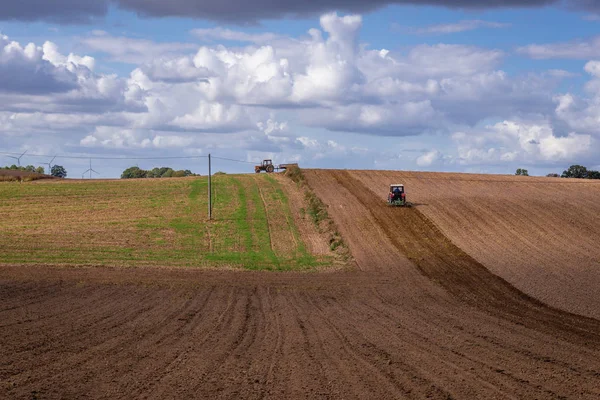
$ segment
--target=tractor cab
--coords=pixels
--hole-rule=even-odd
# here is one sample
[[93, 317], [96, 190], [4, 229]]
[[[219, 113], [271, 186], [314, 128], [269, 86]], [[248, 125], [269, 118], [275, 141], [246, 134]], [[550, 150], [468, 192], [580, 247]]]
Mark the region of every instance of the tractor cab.
[[391, 184], [388, 196], [388, 204], [396, 206], [406, 206], [406, 196], [403, 184]]

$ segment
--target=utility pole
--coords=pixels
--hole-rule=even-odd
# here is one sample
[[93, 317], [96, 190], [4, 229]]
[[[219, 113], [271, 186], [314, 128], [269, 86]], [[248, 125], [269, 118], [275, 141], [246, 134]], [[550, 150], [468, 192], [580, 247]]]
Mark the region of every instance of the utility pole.
[[209, 220], [213, 219], [212, 218], [212, 198], [211, 177], [211, 155], [209, 152], [208, 157], [208, 212]]

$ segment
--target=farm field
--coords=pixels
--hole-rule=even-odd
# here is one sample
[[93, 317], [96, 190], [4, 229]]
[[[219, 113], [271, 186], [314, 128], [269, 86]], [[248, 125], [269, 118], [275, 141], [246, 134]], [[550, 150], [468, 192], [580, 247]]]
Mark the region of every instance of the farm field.
[[[0, 269], [0, 397], [15, 398], [331, 398], [464, 399], [479, 398], [596, 399], [600, 397], [600, 320], [547, 305], [533, 297], [534, 277], [543, 267], [522, 257], [523, 273], [530, 280], [522, 291], [493, 269], [487, 251], [498, 251], [486, 246], [469, 247], [455, 237], [458, 233], [443, 223], [442, 213], [452, 213], [467, 233], [493, 235], [492, 227], [475, 224], [472, 205], [490, 202], [499, 185], [521, 185], [519, 178], [444, 174], [319, 170], [305, 170], [306, 181], [324, 204], [352, 253], [354, 267], [309, 273], [297, 266], [283, 273], [225, 268], [119, 268], [99, 266], [4, 264]], [[510, 217], [516, 207], [495, 208], [491, 215], [508, 225], [496, 233], [514, 228], [528, 245], [523, 251], [543, 245], [548, 238], [537, 231], [555, 229], [552, 222], [534, 216], [533, 209], [550, 189], [537, 188], [535, 178], [527, 183], [536, 190], [520, 190], [523, 211], [532, 223], [521, 226]], [[286, 196], [297, 231], [312, 254], [323, 246], [294, 209], [300, 209], [301, 190], [275, 176]], [[567, 231], [572, 241], [598, 240], [592, 214], [571, 212], [565, 217], [591, 219], [580, 225], [576, 219]], [[409, 200], [417, 204], [412, 208], [388, 208], [384, 201], [388, 183], [395, 180], [406, 183]], [[572, 207], [595, 207], [587, 200], [595, 195], [596, 186], [571, 186]], [[573, 258], [563, 257], [559, 267], [576, 277], [576, 265], [582, 260], [572, 247]], [[460, 187], [460, 198], [451, 206], [444, 199], [455, 188]], [[274, 184], [266, 177], [251, 175], [243, 178]], [[519, 260], [512, 254], [509, 267], [519, 271]], [[232, 231], [243, 229], [231, 224]]]
[[74, 265], [190, 267], [207, 267], [261, 269], [312, 269], [330, 261], [325, 253], [314, 255], [302, 240], [286, 195], [278, 179], [264, 175], [231, 176], [220, 175], [214, 177], [213, 221], [208, 221], [207, 178], [85, 181], [81, 180], [49, 181], [32, 184], [4, 183], [0, 188], [0, 213], [3, 217], [0, 223], [0, 263]]
[[410, 200], [418, 204], [418, 208], [451, 241], [495, 274], [505, 279], [518, 289], [550, 305], [572, 312], [600, 319], [600, 207], [600, 182], [592, 180], [440, 173], [423, 173], [376, 171], [349, 171], [357, 179], [376, 195], [385, 194], [390, 182], [405, 182], [409, 190]]

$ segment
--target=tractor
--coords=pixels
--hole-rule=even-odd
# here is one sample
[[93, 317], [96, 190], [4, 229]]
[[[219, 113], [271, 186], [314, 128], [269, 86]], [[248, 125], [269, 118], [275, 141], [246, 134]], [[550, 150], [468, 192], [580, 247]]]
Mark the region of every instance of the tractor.
[[255, 173], [259, 173], [262, 171], [264, 171], [268, 173], [272, 173], [275, 171], [275, 167], [270, 159], [266, 159], [268, 160], [263, 160], [261, 164], [256, 166], [255, 167]]
[[406, 200], [406, 196], [403, 184], [391, 184], [388, 196], [388, 204], [391, 206], [400, 206], [402, 207], [411, 205]]

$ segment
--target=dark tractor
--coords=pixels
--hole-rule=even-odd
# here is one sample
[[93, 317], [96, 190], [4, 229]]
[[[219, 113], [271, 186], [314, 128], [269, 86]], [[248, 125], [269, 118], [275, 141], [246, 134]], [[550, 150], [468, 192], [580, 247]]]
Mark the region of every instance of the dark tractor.
[[392, 206], [406, 206], [410, 204], [406, 200], [406, 196], [403, 184], [392, 184], [389, 191], [388, 198], [388, 204]]

